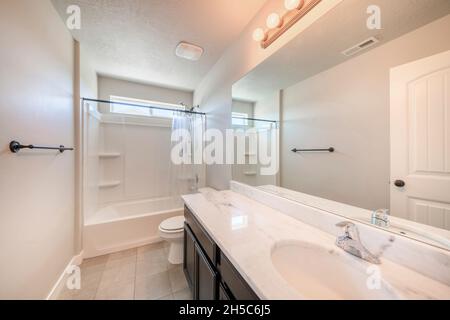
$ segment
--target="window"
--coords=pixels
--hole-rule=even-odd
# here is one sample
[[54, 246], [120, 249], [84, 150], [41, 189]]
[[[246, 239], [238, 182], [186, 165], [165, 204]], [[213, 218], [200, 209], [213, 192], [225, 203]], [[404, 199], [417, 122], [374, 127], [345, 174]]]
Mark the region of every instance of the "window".
[[[244, 126], [248, 126], [248, 114], [244, 113], [232, 112], [232, 125]], [[244, 118], [242, 119], [237, 119], [239, 118]]]
[[[122, 97], [115, 96], [111, 96], [109, 100], [113, 101], [110, 105], [110, 112], [113, 113], [141, 116], [156, 117], [167, 118], [171, 118], [174, 116], [174, 112], [170, 110], [153, 109], [148, 107], [153, 107], [170, 109], [179, 110], [185, 110], [184, 106], [159, 102], [144, 100]], [[124, 103], [134, 105], [125, 105], [114, 103], [115, 102]]]

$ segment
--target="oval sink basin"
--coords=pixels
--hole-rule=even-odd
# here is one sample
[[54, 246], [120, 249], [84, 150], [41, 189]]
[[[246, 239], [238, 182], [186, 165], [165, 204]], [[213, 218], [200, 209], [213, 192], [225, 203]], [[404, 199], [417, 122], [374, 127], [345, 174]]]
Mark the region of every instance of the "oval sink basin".
[[272, 250], [272, 262], [275, 268], [285, 281], [301, 295], [306, 299], [335, 300], [342, 300], [346, 299], [355, 300], [367, 300], [398, 299], [398, 297], [387, 283], [383, 281], [376, 289], [369, 289], [368, 282], [369, 277], [373, 274], [373, 269], [369, 274], [368, 269], [371, 265], [358, 258], [352, 256], [338, 248], [330, 249], [304, 242], [282, 242], [276, 244]]

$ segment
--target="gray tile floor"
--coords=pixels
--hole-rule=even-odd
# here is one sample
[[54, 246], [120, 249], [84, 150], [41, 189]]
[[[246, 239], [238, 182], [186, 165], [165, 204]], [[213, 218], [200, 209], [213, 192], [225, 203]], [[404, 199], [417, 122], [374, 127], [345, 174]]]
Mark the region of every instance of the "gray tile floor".
[[86, 259], [81, 266], [81, 290], [75, 290], [64, 289], [58, 299], [67, 300], [150, 300], [191, 300], [192, 296], [182, 269], [182, 265], [172, 265], [167, 261], [168, 247], [165, 242], [150, 245], [90, 259]]

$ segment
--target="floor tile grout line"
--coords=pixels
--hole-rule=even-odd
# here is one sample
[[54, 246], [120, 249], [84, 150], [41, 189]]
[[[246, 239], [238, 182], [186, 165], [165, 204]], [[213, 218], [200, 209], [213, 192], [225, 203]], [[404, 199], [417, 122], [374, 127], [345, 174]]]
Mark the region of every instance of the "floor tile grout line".
[[95, 294], [94, 295], [93, 300], [96, 300], [97, 296], [101, 281], [102, 281], [103, 275], [106, 268], [107, 261], [109, 260], [110, 254], [108, 254], [105, 262], [102, 268], [101, 274], [98, 282], [96, 286]]

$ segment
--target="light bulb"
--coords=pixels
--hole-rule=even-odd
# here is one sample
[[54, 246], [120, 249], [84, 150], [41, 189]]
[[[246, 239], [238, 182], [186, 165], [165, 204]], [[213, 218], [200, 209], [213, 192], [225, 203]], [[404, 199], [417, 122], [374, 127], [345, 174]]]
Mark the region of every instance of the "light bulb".
[[273, 13], [269, 15], [266, 22], [269, 29], [272, 29], [280, 27], [282, 23], [282, 19], [280, 17], [277, 13]]
[[304, 3], [304, 0], [285, 0], [285, 2], [284, 4], [286, 9], [290, 11], [291, 10], [299, 9], [303, 7]]
[[266, 35], [263, 29], [261, 28], [257, 28], [253, 33], [253, 39], [258, 42], [263, 41], [266, 39]]

